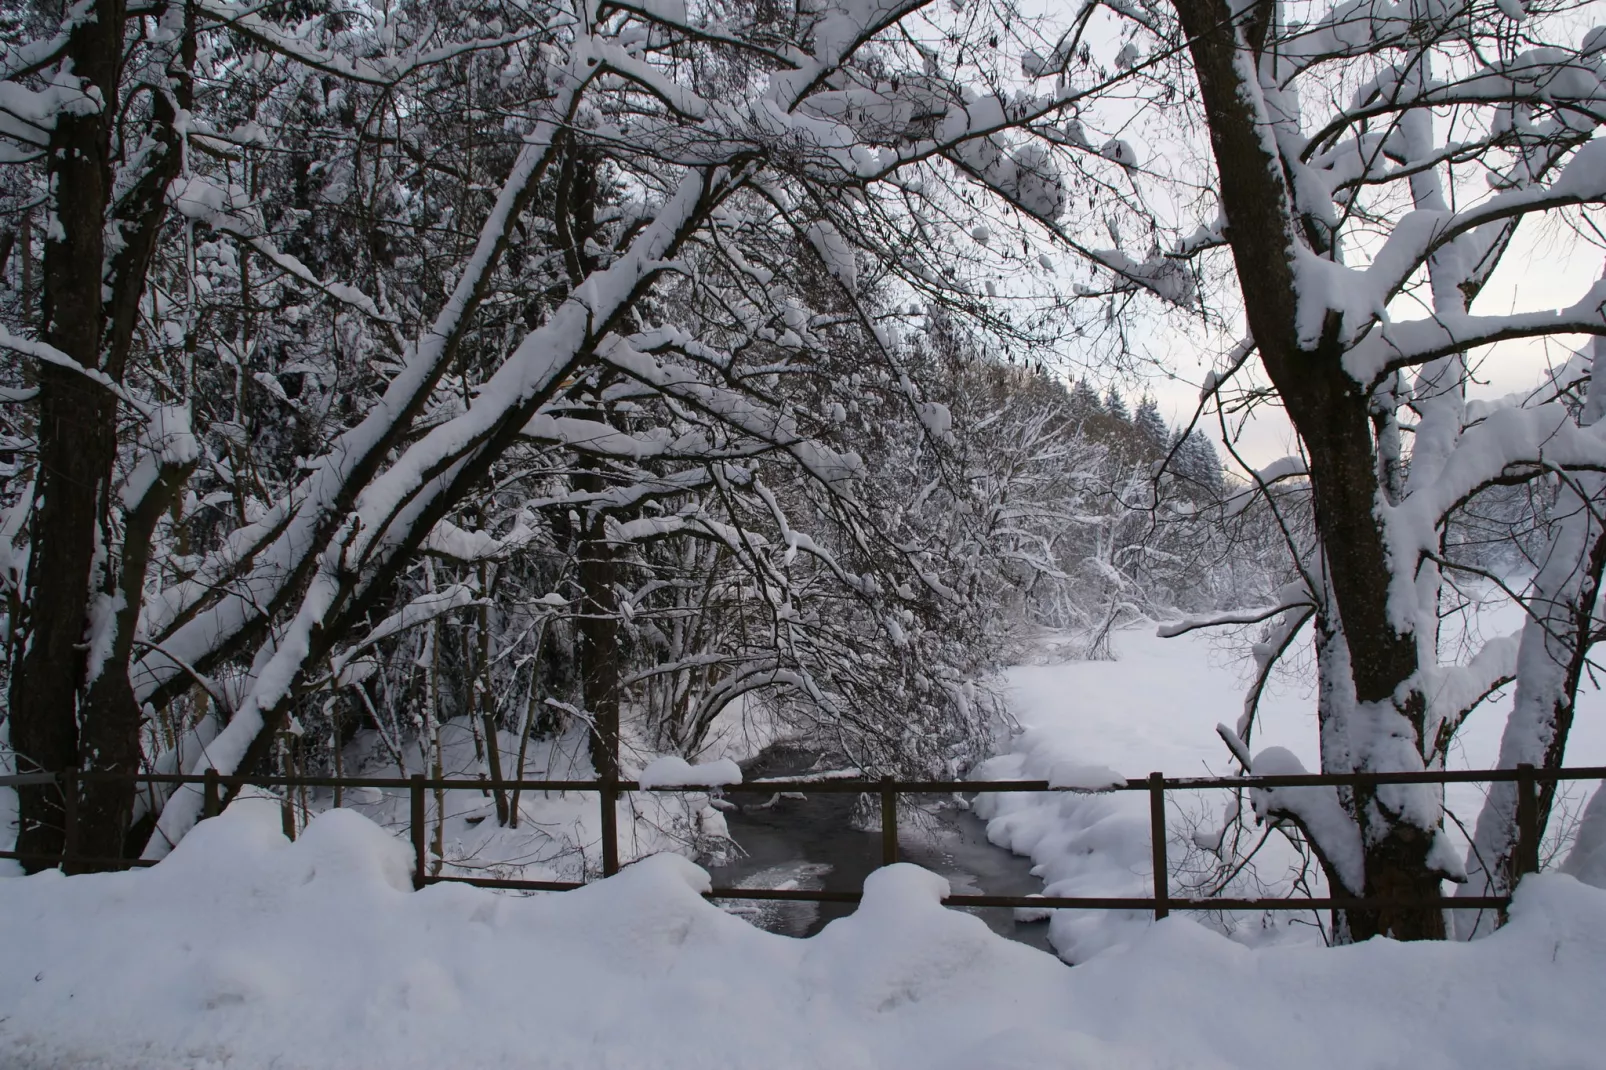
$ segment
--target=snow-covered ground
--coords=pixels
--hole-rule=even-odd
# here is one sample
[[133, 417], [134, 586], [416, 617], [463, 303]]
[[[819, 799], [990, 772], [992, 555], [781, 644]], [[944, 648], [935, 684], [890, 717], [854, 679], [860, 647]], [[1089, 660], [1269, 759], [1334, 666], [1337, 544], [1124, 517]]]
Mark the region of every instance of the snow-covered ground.
[[[1011, 706], [1022, 730], [1005, 753], [980, 767], [976, 779], [1044, 778], [1099, 765], [1136, 779], [1155, 771], [1178, 777], [1231, 775], [1230, 756], [1214, 730], [1218, 723], [1233, 725], [1241, 714], [1248, 663], [1238, 646], [1202, 631], [1166, 640], [1149, 627], [1124, 630], [1114, 638], [1115, 661], [1053, 661], [1010, 670]], [[975, 810], [989, 821], [989, 838], [1037, 862], [1050, 895], [1147, 897], [1152, 891], [1148, 798], [1144, 792], [979, 796]], [[1253, 747], [1286, 746], [1311, 770], [1319, 768], [1314, 698], [1302, 677], [1292, 672], [1274, 677], [1256, 723]], [[1059, 910], [1050, 921], [1053, 945], [1069, 960], [1081, 961], [1147, 927], [1147, 915]], [[1229, 792], [1169, 794], [1172, 865], [1200, 866], [1201, 856], [1186, 857], [1189, 830], [1218, 831]], [[1510, 692], [1476, 710], [1462, 728], [1451, 768], [1491, 768], [1496, 762]], [[1566, 758], [1568, 765], [1606, 765], [1606, 696], [1584, 684]], [[1320, 940], [1313, 915], [1285, 914], [1214, 919], [1246, 943]], [[1275, 834], [1257, 856], [1253, 885], [1242, 875], [1237, 886], [1243, 893], [1288, 894], [1289, 869], [1298, 859]], [[1482, 784], [1449, 785], [1446, 805], [1470, 829], [1482, 803]], [[1507, 610], [1489, 614], [1483, 624], [1495, 634], [1521, 627], [1521, 614]], [[1568, 788], [1563, 807], [1575, 816], [1597, 784], [1587, 781]], [[1567, 820], [1557, 818], [1551, 833], [1566, 833]], [[1179, 894], [1188, 874], [1178, 873], [1173, 887]]]
[[1143, 930], [1133, 941], [1078, 968], [992, 934], [979, 919], [941, 907], [942, 880], [909, 864], [876, 872], [858, 912], [805, 941], [765, 933], [705, 902], [706, 874], [682, 857], [659, 854], [583, 891], [520, 899], [454, 885], [411, 891], [405, 846], [352, 810], [320, 814], [293, 845], [282, 838], [277, 804], [247, 797], [196, 829], [164, 863], [144, 873], [0, 879], [0, 1064], [9, 1067], [406, 1068], [547, 1067], [983, 1070], [1199, 1068], [1580, 1068], [1596, 1065], [1606, 1034], [1596, 1008], [1606, 972], [1606, 893], [1554, 875], [1523, 887], [1509, 928], [1474, 944], [1247, 949], [1182, 917]]
[[[1551, 873], [1524, 883], [1508, 927], [1473, 944], [1320, 946], [1317, 930], [1290, 917], [1220, 919], [1059, 911], [1051, 923], [1055, 945], [1076, 967], [992, 933], [978, 918], [941, 906], [944, 880], [909, 864], [875, 872], [859, 910], [806, 940], [766, 933], [702, 898], [708, 875], [687, 859], [707, 796], [651, 814], [621, 811], [634, 855], [666, 850], [580, 892], [523, 897], [443, 884], [412, 892], [408, 847], [396, 834], [398, 798], [376, 794], [315, 815], [294, 844], [283, 838], [278, 801], [250, 795], [196, 828], [160, 866], [136, 873], [0, 879], [0, 1067], [327, 1068], [711, 1067], [984, 1070], [1196, 1068], [1582, 1068], [1598, 1065], [1606, 1034], [1595, 1004], [1606, 983], [1606, 892]], [[1010, 676], [1021, 733], [982, 775], [1092, 778], [1101, 765], [1131, 776], [1223, 773], [1229, 765], [1212, 727], [1239, 714], [1242, 667], [1229, 648], [1200, 635], [1165, 641], [1136, 629], [1117, 637], [1118, 661], [1020, 666]], [[980, 805], [994, 840], [1035, 859], [1054, 894], [1148, 894], [1150, 883], [1146, 798], [1139, 792], [1098, 795], [995, 796]], [[443, 839], [454, 871], [518, 864], [521, 872], [575, 877], [594, 851], [594, 796], [525, 798], [528, 832], [499, 831], [480, 792], [448, 795]], [[1255, 745], [1284, 745], [1314, 766], [1311, 700], [1296, 681], [1280, 681], [1267, 700]], [[1591, 691], [1582, 703], [1569, 763], [1606, 764], [1606, 704]], [[1493, 763], [1503, 709], [1493, 704], [1469, 724], [1456, 762], [1475, 768]], [[585, 776], [574, 747], [558, 744], [531, 756], [530, 775]], [[1179, 795], [1171, 807], [1173, 839], [1218, 804]], [[473, 766], [471, 737], [448, 732], [448, 765]], [[1261, 876], [1274, 886], [1288, 860], [1268, 848]], [[1470, 822], [1478, 793], [1469, 787], [1450, 804]]]
[[[555, 881], [582, 881], [601, 872], [601, 832], [600, 802], [595, 792], [523, 792], [518, 796], [519, 826], [503, 826], [496, 819], [497, 800], [485, 789], [466, 788], [427, 793], [425, 810], [432, 867], [437, 836], [440, 846], [438, 872], [444, 875]], [[711, 806], [708, 792], [689, 791], [681, 793], [623, 793], [616, 803], [621, 857], [625, 862], [667, 850], [696, 858], [716, 857], [727, 848], [725, 818]], [[529, 780], [591, 780], [595, 777], [585, 730], [580, 727], [552, 738], [529, 741], [522, 773]], [[662, 785], [740, 781], [740, 769], [732, 759], [723, 758], [693, 767], [680, 758], [660, 758], [633, 744], [622, 753], [622, 774]], [[403, 747], [398, 755], [385, 750], [374, 732], [364, 729], [344, 751], [344, 774], [353, 777], [391, 778], [433, 773], [434, 753], [426, 757], [417, 746]], [[441, 776], [467, 782], [486, 775], [483, 744], [465, 718], [439, 726]], [[365, 788], [346, 791], [340, 803], [400, 837], [408, 836], [410, 800], [408, 790]], [[327, 788], [294, 795], [292, 808], [298, 827], [315, 814], [334, 808], [333, 792]], [[521, 743], [517, 734], [503, 730], [498, 737], [503, 766], [511, 773]]]

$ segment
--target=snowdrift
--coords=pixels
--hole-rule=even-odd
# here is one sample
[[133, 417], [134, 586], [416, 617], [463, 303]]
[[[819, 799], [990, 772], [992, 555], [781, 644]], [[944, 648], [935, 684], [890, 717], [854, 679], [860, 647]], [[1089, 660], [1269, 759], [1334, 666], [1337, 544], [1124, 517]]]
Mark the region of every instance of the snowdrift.
[[337, 810], [318, 816], [294, 845], [282, 838], [274, 803], [247, 797], [196, 829], [163, 864], [144, 872], [68, 877], [53, 873], [0, 880], [0, 1064], [9, 1067], [469, 1068], [558, 1067], [992, 1070], [1193, 1067], [1582, 1067], [1596, 1064], [1606, 1035], [1596, 1004], [1606, 980], [1606, 893], [1554, 875], [1525, 884], [1509, 927], [1475, 944], [1249, 949], [1176, 917], [1076, 968], [992, 934], [979, 919], [940, 906], [946, 882], [921, 868], [900, 864], [872, 875], [860, 910], [806, 941], [765, 934], [706, 902], [707, 874], [678, 855], [657, 855], [583, 891], [522, 899], [454, 885], [410, 891], [406, 848], [360, 814]]

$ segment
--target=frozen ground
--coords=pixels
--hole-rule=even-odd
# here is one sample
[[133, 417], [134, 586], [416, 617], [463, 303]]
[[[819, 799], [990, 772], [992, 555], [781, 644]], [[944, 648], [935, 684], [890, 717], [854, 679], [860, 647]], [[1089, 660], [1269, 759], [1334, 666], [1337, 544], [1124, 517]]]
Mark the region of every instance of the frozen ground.
[[[1596, 1006], [1606, 985], [1606, 892], [1548, 873], [1523, 885], [1509, 927], [1474, 944], [1318, 946], [1314, 928], [1255, 918], [1148, 918], [1059, 911], [1051, 924], [1057, 948], [1078, 967], [993, 934], [978, 918], [940, 906], [943, 879], [908, 864], [870, 875], [862, 907], [806, 940], [765, 933], [702, 899], [706, 873], [676, 854], [654, 855], [583, 891], [521, 898], [450, 885], [411, 891], [407, 847], [388, 830], [397, 800], [381, 795], [315, 816], [294, 845], [282, 838], [278, 802], [251, 796], [200, 826], [160, 866], [139, 873], [0, 879], [0, 1066], [268, 1070], [561, 1067], [978, 1070], [1219, 1068], [1569, 1068], [1599, 1067], [1606, 1034]], [[1023, 732], [988, 775], [1053, 775], [1105, 765], [1128, 775], [1224, 772], [1228, 766], [1212, 727], [1238, 715], [1240, 665], [1205, 637], [1163, 641], [1137, 630], [1118, 637], [1119, 661], [1019, 667], [1011, 677]], [[1034, 858], [1054, 893], [1148, 894], [1147, 814], [1142, 795], [1002, 797], [989, 812], [992, 838]], [[594, 848], [594, 798], [526, 798], [530, 841], [514, 843], [482, 818], [490, 801], [471, 790], [448, 796], [444, 837], [453, 869], [497, 868], [511, 852], [527, 867], [576, 876]], [[1285, 745], [1310, 761], [1315, 741], [1308, 695], [1286, 683], [1269, 700], [1256, 745]], [[677, 812], [621, 813], [641, 838], [631, 853], [687, 849], [705, 815], [706, 795]], [[1591, 692], [1580, 711], [1570, 763], [1606, 764], [1605, 704]], [[1493, 705], [1469, 725], [1458, 763], [1491, 764], [1502, 711]], [[1172, 804], [1173, 838], [1217, 805], [1182, 796]], [[530, 769], [577, 776], [572, 748], [552, 747]], [[1262, 878], [1274, 886], [1287, 859], [1268, 852]], [[1470, 821], [1478, 798], [1471, 788], [1451, 804]], [[455, 763], [472, 742], [449, 740]]]
[[277, 805], [249, 797], [197, 828], [163, 864], [143, 873], [0, 879], [0, 1064], [7, 1067], [316, 1068], [692, 1068], [981, 1070], [1207, 1068], [1582, 1068], [1596, 1065], [1606, 1034], [1597, 1007], [1606, 972], [1606, 893], [1554, 875], [1523, 887], [1511, 926], [1475, 944], [1248, 949], [1181, 917], [1144, 929], [1130, 942], [1075, 968], [991, 933], [979, 919], [941, 907], [942, 880], [909, 864], [874, 873], [859, 911], [805, 941], [764, 933], [702, 900], [707, 875], [682, 857], [660, 854], [583, 891], [523, 899], [452, 885], [411, 892], [405, 847], [357, 812], [318, 815], [294, 845], [281, 838]]
[[[1235, 771], [1214, 728], [1219, 723], [1234, 724], [1241, 713], [1247, 667], [1239, 648], [1203, 632], [1162, 640], [1149, 627], [1124, 631], [1115, 637], [1116, 661], [1050, 663], [1017, 667], [1010, 674], [1012, 707], [1023, 731], [1005, 753], [980, 767], [977, 779], [1046, 778], [1092, 766], [1108, 767], [1133, 779], [1157, 770], [1171, 776], [1227, 775]], [[975, 809], [989, 821], [989, 838], [1037, 862], [1048, 894], [1072, 896], [1150, 896], [1152, 888], [1148, 801], [1142, 792], [980, 796]], [[1253, 750], [1272, 745], [1287, 747], [1314, 771], [1318, 766], [1314, 700], [1302, 678], [1291, 673], [1274, 679], [1255, 726]], [[1229, 792], [1169, 794], [1170, 854], [1176, 891], [1188, 880], [1204, 880], [1213, 858], [1190, 848], [1193, 831], [1217, 832]], [[1050, 921], [1050, 940], [1069, 961], [1081, 961], [1147, 927], [1147, 916], [1060, 910]], [[1452, 768], [1489, 768], [1495, 765], [1510, 691], [1471, 714], [1451, 759]], [[1244, 943], [1319, 941], [1315, 916], [1285, 914], [1217, 917], [1211, 921]], [[1568, 765], [1606, 765], [1606, 697], [1585, 682], [1566, 760]], [[1245, 894], [1290, 894], [1288, 878], [1297, 857], [1274, 835], [1233, 887]], [[1470, 829], [1482, 802], [1482, 785], [1450, 785], [1446, 804]], [[1564, 807], [1575, 817], [1597, 785], [1591, 781], [1570, 788]], [[1521, 626], [1521, 615], [1507, 610], [1487, 615], [1485, 627], [1513, 632]], [[1546, 854], [1564, 853], [1570, 820], [1557, 818]]]

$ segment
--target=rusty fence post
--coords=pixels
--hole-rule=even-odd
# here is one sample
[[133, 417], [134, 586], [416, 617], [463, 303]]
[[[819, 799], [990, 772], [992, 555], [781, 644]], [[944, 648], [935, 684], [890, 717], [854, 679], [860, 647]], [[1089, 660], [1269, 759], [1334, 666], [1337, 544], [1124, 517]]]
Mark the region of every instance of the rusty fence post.
[[73, 872], [76, 867], [71, 864], [78, 853], [78, 807], [79, 785], [78, 771], [73, 767], [62, 771], [61, 782], [63, 801], [63, 820], [64, 830], [63, 851], [61, 867], [64, 872]]
[[1165, 776], [1159, 772], [1151, 772], [1148, 779], [1150, 808], [1153, 875], [1154, 916], [1156, 920], [1166, 918], [1169, 913], [1166, 825], [1165, 814]]
[[1517, 767], [1516, 802], [1517, 838], [1515, 856], [1516, 878], [1539, 870], [1539, 854], [1538, 801], [1536, 796], [1535, 767], [1530, 763], [1519, 763]]
[[415, 861], [413, 881], [415, 890], [422, 889], [427, 882], [426, 843], [427, 833], [427, 820], [425, 806], [425, 777], [422, 773], [413, 775], [410, 779], [410, 834], [414, 851]]
[[889, 775], [882, 778], [880, 795], [882, 835], [882, 865], [891, 865], [897, 863], [899, 858], [897, 805], [897, 793], [894, 778]]
[[221, 811], [221, 797], [218, 770], [208, 767], [204, 773], [202, 818], [206, 819], [218, 816]]

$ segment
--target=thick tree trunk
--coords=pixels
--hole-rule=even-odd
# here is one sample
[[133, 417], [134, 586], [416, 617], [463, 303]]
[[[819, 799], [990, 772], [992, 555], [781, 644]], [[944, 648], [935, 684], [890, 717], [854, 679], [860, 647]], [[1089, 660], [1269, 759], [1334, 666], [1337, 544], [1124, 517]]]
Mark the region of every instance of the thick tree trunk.
[[[1379, 511], [1380, 487], [1368, 392], [1344, 371], [1338, 318], [1331, 314], [1319, 338], [1301, 337], [1295, 262], [1299, 246], [1321, 257], [1321, 229], [1295, 217], [1281, 159], [1267, 149], [1272, 136], [1256, 110], [1257, 86], [1245, 84], [1244, 51], [1266, 35], [1270, 5], [1238, 10], [1226, 0], [1173, 0], [1190, 43], [1217, 166], [1221, 200], [1249, 324], [1266, 371], [1284, 403], [1308, 455], [1317, 526], [1331, 602], [1321, 623], [1331, 642], [1345, 644], [1348, 681], [1336, 691], [1324, 680], [1324, 695], [1349, 707], [1330, 706], [1323, 716], [1323, 734], [1340, 733], [1344, 747], [1323, 746], [1324, 770], [1349, 772], [1398, 765], [1398, 751], [1375, 755], [1366, 740], [1348, 739], [1355, 706], [1370, 706], [1362, 715], [1371, 734], [1411, 738], [1419, 760], [1426, 703], [1413, 682], [1418, 666], [1415, 636], [1398, 628], [1387, 613], [1391, 574]], [[1345, 800], [1363, 835], [1367, 894], [1419, 898], [1439, 895], [1439, 877], [1426, 865], [1436, 828], [1410, 807], [1410, 792], [1357, 790]], [[1442, 912], [1383, 908], [1336, 919], [1336, 928], [1357, 940], [1385, 932], [1403, 939], [1443, 937]]]
[[[106, 389], [74, 371], [48, 364], [39, 368], [38, 465], [31, 522], [25, 636], [13, 677], [10, 711], [11, 739], [20, 769], [64, 770], [78, 766], [89, 603], [104, 565], [108, 502], [116, 450], [116, 400]], [[108, 113], [86, 115], [60, 114], [51, 137], [48, 176], [54, 199], [54, 222], [46, 230], [42, 318], [44, 339], [86, 368], [102, 365], [104, 227], [111, 186]], [[124, 12], [119, 0], [99, 0], [91, 14], [75, 23], [68, 48], [73, 73], [95, 87], [109, 107], [116, 101]], [[52, 787], [20, 790], [17, 851], [47, 855], [61, 852], [66, 838], [60, 794]], [[49, 866], [48, 859], [32, 859], [23, 864], [32, 871]]]

